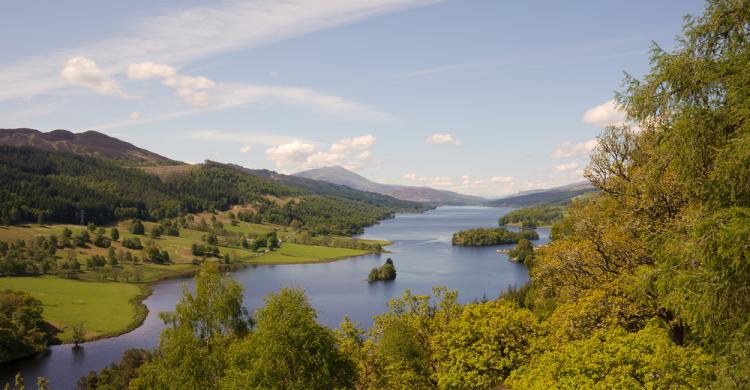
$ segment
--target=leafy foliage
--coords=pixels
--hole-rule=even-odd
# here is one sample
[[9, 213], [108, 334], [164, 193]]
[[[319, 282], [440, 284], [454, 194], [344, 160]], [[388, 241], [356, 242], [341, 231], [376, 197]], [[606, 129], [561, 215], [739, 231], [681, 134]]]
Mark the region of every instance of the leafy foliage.
[[232, 342], [245, 335], [249, 328], [249, 320], [243, 307], [241, 289], [235, 282], [224, 280], [215, 263], [206, 262], [196, 278], [195, 296], [186, 289], [174, 313], [162, 313], [162, 318], [167, 326], [161, 336], [159, 347], [153, 359], [140, 368], [138, 378], [131, 383], [131, 388], [211, 388], [222, 376], [227, 365], [226, 351]]
[[338, 350], [336, 340], [332, 331], [316, 322], [317, 313], [310, 305], [304, 293], [300, 290], [286, 288], [276, 293], [272, 293], [265, 298], [265, 306], [256, 312], [257, 327], [243, 340], [233, 345], [229, 352], [229, 367], [226, 375], [221, 381], [221, 387], [225, 389], [318, 389], [347, 388], [351, 386], [354, 370], [352, 361]]
[[0, 364], [46, 350], [48, 341], [51, 337], [49, 330], [42, 318], [43, 307], [41, 302], [26, 293], [18, 291], [5, 290], [0, 292]]
[[537, 226], [542, 225], [550, 225], [563, 217], [563, 209], [561, 206], [549, 205], [542, 205], [540, 206], [535, 206], [514, 210], [506, 214], [500, 218], [499, 223], [502, 227], [504, 225], [515, 224], [532, 223]]
[[623, 388], [651, 388], [655, 389], [678, 388], [702, 388], [711, 376], [709, 368], [711, 358], [697, 348], [683, 348], [671, 342], [667, 331], [655, 325], [650, 325], [635, 333], [629, 333], [619, 327], [598, 332], [589, 338], [574, 342], [560, 345], [560, 349], [553, 349], [535, 357], [529, 363], [513, 373], [508, 384], [516, 388], [602, 389]]
[[388, 258], [383, 266], [374, 268], [370, 271], [367, 278], [368, 282], [383, 281], [390, 281], [395, 280], [396, 276], [396, 271], [395, 266], [392, 259]]
[[520, 239], [535, 240], [539, 239], [538, 232], [531, 230], [523, 230], [516, 232], [500, 227], [502, 228], [484, 228], [474, 229], [458, 232], [453, 235], [452, 240], [453, 245], [476, 246], [487, 246], [507, 244], [517, 243]]

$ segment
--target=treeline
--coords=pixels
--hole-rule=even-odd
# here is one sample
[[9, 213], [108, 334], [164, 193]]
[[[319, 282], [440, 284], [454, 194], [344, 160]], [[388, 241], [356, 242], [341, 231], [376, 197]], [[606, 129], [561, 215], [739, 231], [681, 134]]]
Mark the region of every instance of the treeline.
[[471, 246], [489, 246], [518, 243], [520, 239], [534, 240], [538, 240], [539, 236], [537, 232], [532, 230], [522, 230], [515, 232], [502, 227], [498, 228], [481, 228], [462, 231], [452, 234], [452, 245]]
[[556, 221], [563, 218], [563, 207], [555, 205], [541, 205], [514, 210], [503, 216], [499, 220], [499, 225], [502, 226], [513, 224], [520, 225], [525, 228], [533, 228], [544, 225], [551, 225]]
[[313, 235], [304, 231], [300, 233], [292, 236], [286, 241], [293, 243], [333, 247], [365, 250], [373, 252], [382, 252], [383, 248], [380, 243], [346, 237], [336, 237]]
[[[133, 218], [156, 221], [208, 210], [226, 210], [236, 204], [253, 204], [260, 210], [254, 218], [259, 222], [287, 225], [297, 221], [306, 228], [322, 234], [354, 234], [399, 210], [389, 202], [380, 205], [373, 199], [365, 197], [366, 201], [312, 194], [305, 189], [296, 188], [244, 173], [230, 167], [214, 163], [207, 163], [196, 169], [165, 182], [136, 168], [122, 167], [115, 162], [65, 153], [43, 151], [27, 147], [0, 146], [0, 223], [7, 225], [25, 222], [55, 222], [76, 224], [82, 221], [103, 224], [118, 220]], [[298, 200], [281, 205], [268, 199], [267, 196], [282, 197], [294, 197]]]

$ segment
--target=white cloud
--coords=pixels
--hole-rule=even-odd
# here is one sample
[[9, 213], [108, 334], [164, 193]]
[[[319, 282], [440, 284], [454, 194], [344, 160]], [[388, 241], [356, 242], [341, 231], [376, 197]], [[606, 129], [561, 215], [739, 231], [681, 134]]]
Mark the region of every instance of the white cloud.
[[448, 144], [459, 145], [462, 143], [451, 134], [439, 134], [435, 133], [428, 137], [425, 142], [429, 144]]
[[495, 176], [490, 179], [490, 181], [493, 183], [508, 183], [512, 181], [513, 181], [514, 178], [511, 176]]
[[402, 178], [415, 183], [410, 183], [418, 186], [426, 186], [439, 188], [443, 188], [455, 186], [456, 184], [453, 178], [446, 176], [434, 176], [430, 177], [420, 176], [413, 172], [403, 174]]
[[584, 122], [594, 124], [602, 127], [624, 124], [626, 121], [626, 113], [618, 108], [617, 104], [613, 99], [588, 110], [584, 113], [582, 118]]
[[175, 91], [175, 95], [185, 100], [189, 103], [195, 106], [206, 106], [209, 102], [209, 94], [204, 91], [198, 91], [188, 88], [179, 88]]
[[252, 149], [252, 147], [248, 145], [247, 145], [240, 148], [240, 152], [244, 154], [249, 153]]
[[224, 142], [252, 144], [267, 146], [271, 146], [288, 143], [295, 141], [301, 141], [307, 143], [311, 143], [310, 141], [300, 140], [296, 137], [281, 135], [276, 133], [253, 131], [232, 132], [215, 130], [201, 130], [199, 131], [192, 131], [187, 133], [184, 138], [188, 139], [205, 141]]
[[350, 170], [359, 170], [372, 162], [372, 153], [368, 150], [376, 141], [375, 137], [369, 134], [357, 137], [341, 139], [334, 143], [326, 150], [319, 150], [314, 144], [296, 140], [269, 148], [266, 152], [267, 158], [275, 163], [278, 168], [285, 171], [307, 169], [329, 166], [338, 165]]
[[350, 101], [341, 97], [324, 94], [308, 88], [266, 85], [240, 84], [222, 85], [218, 90], [217, 107], [224, 108], [229, 108], [243, 105], [274, 102], [294, 106], [300, 106], [310, 108], [323, 113], [349, 115], [364, 118], [380, 120], [392, 120], [392, 117], [366, 105]]
[[556, 172], [565, 172], [577, 169], [579, 166], [579, 164], [574, 162], [569, 162], [571, 163], [566, 163], [558, 165], [554, 168]]
[[312, 155], [316, 154], [316, 149], [315, 145], [298, 141], [295, 141], [269, 148], [266, 152], [267, 157], [271, 160], [274, 161], [279, 168], [284, 168], [296, 166], [305, 166], [308, 162]]
[[195, 106], [204, 106], [208, 105], [210, 97], [208, 92], [205, 90], [214, 88], [217, 84], [207, 78], [183, 75], [178, 74], [173, 67], [165, 64], [156, 63], [150, 62], [135, 63], [128, 66], [127, 73], [129, 78], [139, 80], [162, 79], [162, 84], [175, 90], [174, 94]]
[[176, 72], [174, 68], [165, 64], [159, 64], [148, 61], [147, 62], [133, 63], [128, 66], [126, 71], [128, 78], [137, 80], [160, 79], [164, 79], [172, 77], [176, 75]]
[[181, 75], [176, 75], [171, 77], [166, 78], [163, 82], [164, 85], [178, 89], [208, 89], [213, 88], [217, 85], [213, 81], [208, 79], [204, 77], [197, 77]]
[[592, 139], [584, 142], [578, 143], [567, 141], [560, 144], [554, 149], [551, 155], [552, 157], [561, 158], [565, 158], [581, 156], [585, 156], [589, 154], [596, 146], [598, 141], [596, 139]]
[[47, 92], [64, 87], [65, 83], [59, 79], [59, 65], [75, 55], [95, 59], [106, 73], [115, 74], [125, 72], [128, 64], [145, 61], [153, 61], [181, 66], [209, 56], [241, 49], [255, 48], [332, 27], [351, 23], [366, 18], [435, 2], [434, 0], [315, 0], [254, 0], [249, 1], [229, 1], [166, 12], [161, 15], [136, 19], [124, 28], [123, 34], [106, 38], [88, 46], [58, 49], [49, 54], [44, 54], [9, 63], [0, 67], [0, 99], [24, 97]]
[[140, 112], [136, 111], [132, 111], [134, 112], [131, 112], [130, 117], [133, 120], [137, 120], [141, 118], [141, 116]]
[[93, 61], [83, 56], [76, 56], [67, 60], [66, 64], [60, 72], [61, 76], [70, 84], [87, 88], [103, 95], [122, 95], [119, 85]]

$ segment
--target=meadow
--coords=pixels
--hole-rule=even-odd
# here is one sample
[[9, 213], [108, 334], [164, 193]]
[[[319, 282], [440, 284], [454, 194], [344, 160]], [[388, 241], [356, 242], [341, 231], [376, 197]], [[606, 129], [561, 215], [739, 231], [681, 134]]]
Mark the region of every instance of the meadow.
[[44, 308], [43, 315], [46, 321], [62, 332], [56, 335], [63, 342], [70, 342], [72, 338], [72, 326], [80, 323], [84, 324], [86, 339], [91, 340], [120, 334], [139, 325], [145, 317], [146, 309], [140, 302], [140, 298], [146, 295], [147, 291], [144, 287], [128, 283], [78, 281], [46, 276], [44, 277], [12, 277], [0, 278], [0, 289], [22, 290], [27, 292], [42, 302]]

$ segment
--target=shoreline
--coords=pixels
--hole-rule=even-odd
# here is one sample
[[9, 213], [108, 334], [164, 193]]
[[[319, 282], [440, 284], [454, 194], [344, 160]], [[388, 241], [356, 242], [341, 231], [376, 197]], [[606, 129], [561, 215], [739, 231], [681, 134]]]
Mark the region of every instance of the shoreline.
[[[174, 273], [174, 274], [161, 276], [157, 279], [139, 283], [129, 283], [137, 286], [141, 289], [141, 293], [132, 298], [130, 302], [135, 308], [136, 313], [132, 321], [126, 328], [102, 334], [97, 335], [91, 338], [86, 338], [82, 344], [110, 338], [119, 337], [137, 329], [142, 326], [150, 311], [143, 302], [153, 294], [152, 286], [165, 281], [181, 278], [191, 278], [195, 276], [200, 269], [200, 266], [195, 266], [195, 268]], [[384, 250], [382, 251], [368, 251], [359, 255], [347, 256], [342, 256], [326, 259], [319, 259], [311, 261], [281, 262], [273, 262], [269, 263], [257, 262], [250, 260], [242, 260], [241, 262], [230, 264], [221, 264], [227, 273], [235, 272], [248, 267], [261, 266], [276, 266], [310, 264], [321, 264], [335, 262], [353, 258], [376, 254], [393, 253], [389, 251]], [[46, 351], [18, 358], [13, 360], [20, 360], [48, 353], [49, 347]], [[56, 346], [73, 345], [73, 343], [59, 341], [61, 342], [51, 343], [47, 346]], [[272, 252], [265, 252], [253, 258], [261, 257], [267, 253]], [[385, 246], [392, 245], [392, 242], [390, 242]], [[79, 280], [82, 282], [89, 282], [84, 280]]]

